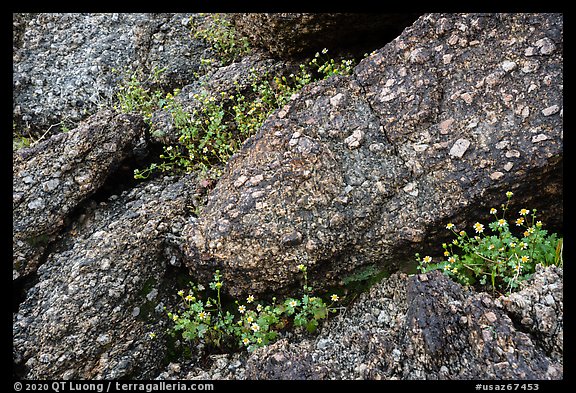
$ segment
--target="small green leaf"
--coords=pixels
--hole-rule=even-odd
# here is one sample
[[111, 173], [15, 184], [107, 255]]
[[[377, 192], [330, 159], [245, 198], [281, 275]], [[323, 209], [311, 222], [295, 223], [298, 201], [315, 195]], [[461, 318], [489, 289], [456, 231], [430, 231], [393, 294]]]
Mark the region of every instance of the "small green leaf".
[[315, 319], [313, 319], [307, 322], [309, 323], [306, 324], [306, 328], [309, 333], [314, 333], [316, 330], [318, 325], [318, 321]]
[[320, 307], [314, 309], [313, 315], [316, 320], [326, 318], [328, 314], [328, 311], [326, 307]]

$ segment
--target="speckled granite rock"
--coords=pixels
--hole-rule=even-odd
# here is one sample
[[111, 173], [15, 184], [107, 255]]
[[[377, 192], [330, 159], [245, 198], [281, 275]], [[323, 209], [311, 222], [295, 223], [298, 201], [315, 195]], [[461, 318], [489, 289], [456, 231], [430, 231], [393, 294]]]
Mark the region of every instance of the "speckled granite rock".
[[[141, 185], [101, 203], [86, 214], [65, 236], [59, 251], [51, 254], [38, 270], [38, 283], [29, 290], [13, 319], [13, 341], [14, 361], [24, 379], [147, 379], [161, 366], [167, 349], [164, 337], [168, 324], [162, 306], [172, 307], [170, 293], [176, 291], [166, 274], [172, 255], [166, 240], [179, 235], [189, 208], [192, 178], [165, 177]], [[150, 339], [149, 333], [156, 333], [157, 339]]]
[[490, 207], [502, 204], [506, 190], [514, 191], [517, 203], [539, 209], [540, 219], [551, 227], [562, 227], [563, 156], [563, 87], [562, 14], [430, 14], [423, 16], [396, 39], [361, 62], [350, 77], [334, 77], [306, 87], [285, 106], [269, 117], [260, 130], [229, 162], [198, 222], [185, 229], [186, 242], [183, 248], [192, 272], [208, 277], [218, 266], [229, 280], [233, 295], [284, 290], [296, 282], [298, 263], [306, 264], [314, 284], [331, 285], [359, 267], [375, 264], [390, 270], [401, 268], [419, 251], [446, 238], [444, 227], [449, 220], [463, 228], [486, 216]]
[[121, 114], [108, 110], [103, 110], [88, 119], [71, 132], [58, 134], [32, 147], [18, 150], [13, 154], [13, 279], [33, 273], [38, 266], [39, 261], [47, 246], [66, 224], [66, 219], [80, 203], [99, 189], [124, 159], [131, 155], [134, 149], [144, 135], [145, 125], [140, 117]]
[[[524, 288], [511, 296], [516, 304], [524, 303], [523, 312], [547, 307], [553, 311], [541, 315], [541, 323], [532, 325], [531, 330], [525, 330], [516, 324], [516, 310], [511, 313], [507, 298], [494, 298], [488, 294], [466, 290], [438, 272], [412, 276], [396, 274], [374, 286], [343, 314], [328, 322], [317, 338], [293, 342], [282, 340], [254, 352], [247, 360], [244, 375], [247, 379], [469, 379], [521, 380], [532, 379], [563, 379], [563, 355], [561, 346], [549, 347], [548, 342], [562, 343], [562, 270], [552, 267], [547, 269], [539, 269], [533, 279], [525, 283]], [[535, 292], [550, 293], [549, 297], [534, 298]]]
[[530, 285], [524, 284], [521, 291], [512, 294], [501, 299], [504, 310], [517, 325], [521, 329], [532, 335], [537, 335], [539, 346], [544, 349], [549, 356], [557, 361], [562, 362], [563, 348], [563, 273], [562, 269], [549, 268], [540, 270], [534, 277]]
[[96, 112], [100, 105], [110, 105], [125, 71], [143, 70], [151, 73], [154, 68], [165, 68], [165, 72], [160, 75], [160, 84], [168, 90], [188, 84], [196, 79], [195, 73], [200, 72], [201, 56], [209, 57], [210, 50], [204, 41], [192, 38], [191, 29], [193, 22], [207, 18], [195, 14], [109, 13], [38, 13], [34, 14], [14, 14], [13, 23], [15, 31], [13, 49], [13, 112], [16, 131], [25, 136], [31, 134], [36, 138], [46, 133], [50, 135], [58, 132], [63, 125], [70, 126]]

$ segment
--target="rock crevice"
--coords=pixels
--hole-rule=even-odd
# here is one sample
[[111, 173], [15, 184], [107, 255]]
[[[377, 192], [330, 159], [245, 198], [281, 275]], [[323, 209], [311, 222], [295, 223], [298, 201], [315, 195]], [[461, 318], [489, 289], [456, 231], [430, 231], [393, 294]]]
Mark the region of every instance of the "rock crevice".
[[73, 131], [57, 135], [31, 148], [27, 148], [16, 151], [13, 158], [13, 251], [13, 279], [32, 273], [37, 269], [43, 254], [59, 232], [67, 223], [67, 219], [79, 204], [100, 189], [125, 158], [132, 154], [134, 148], [143, 136], [145, 125], [140, 117], [120, 114], [106, 110], [97, 114]]

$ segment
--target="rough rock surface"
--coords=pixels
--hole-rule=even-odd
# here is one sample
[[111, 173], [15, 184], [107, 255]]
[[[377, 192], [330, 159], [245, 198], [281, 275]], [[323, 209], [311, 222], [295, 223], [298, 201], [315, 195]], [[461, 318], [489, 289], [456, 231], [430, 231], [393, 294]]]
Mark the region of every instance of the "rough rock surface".
[[15, 32], [13, 43], [13, 113], [18, 132], [23, 135], [33, 134], [37, 137], [45, 133], [54, 133], [64, 125], [69, 126], [96, 112], [99, 106], [111, 103], [125, 71], [145, 70], [149, 72], [156, 68], [166, 68], [159, 81], [167, 90], [182, 86], [196, 79], [195, 74], [200, 68], [200, 59], [210, 50], [204, 41], [191, 39], [190, 19], [204, 18], [194, 14], [158, 14], [122, 13], [107, 14], [95, 13], [41, 13], [37, 14], [14, 14], [13, 21]]
[[262, 47], [269, 51], [272, 55], [285, 58], [301, 55], [312, 54], [325, 48], [353, 48], [357, 55], [361, 55], [365, 52], [382, 46], [401, 33], [403, 29], [415, 21], [419, 15], [410, 13], [396, 14], [324, 13], [249, 13], [247, 14], [234, 14], [233, 19], [237, 30], [251, 41], [252, 45]]
[[449, 220], [461, 228], [471, 227], [475, 220], [488, 219], [489, 208], [504, 203], [504, 192], [513, 190], [522, 206], [539, 209], [539, 218], [550, 227], [560, 228], [562, 223], [563, 91], [562, 14], [427, 14], [405, 30], [403, 34], [356, 66], [353, 77], [334, 77], [305, 88], [284, 107], [276, 111], [230, 161], [198, 222], [184, 230], [187, 240], [183, 248], [192, 272], [209, 276], [218, 266], [227, 277], [234, 277], [230, 290], [233, 295], [281, 290], [295, 283], [298, 263], [306, 264], [315, 283], [332, 284], [362, 265], [376, 264], [394, 271], [431, 243], [437, 245], [448, 236], [443, 229]]
[[[545, 336], [561, 341], [562, 337], [558, 330], [549, 332], [547, 324], [562, 325], [563, 315], [562, 311], [563, 297], [557, 287], [562, 287], [562, 270], [554, 267], [540, 271], [525, 289], [513, 295], [517, 299], [522, 299], [529, 309], [547, 307], [555, 310], [542, 317], [544, 321], [531, 331], [518, 328], [513, 320], [514, 316], [503, 305], [507, 298], [495, 299], [488, 294], [467, 291], [438, 272], [417, 276], [395, 275], [374, 287], [343, 314], [326, 324], [318, 338], [297, 343], [281, 341], [257, 351], [247, 360], [245, 375], [247, 379], [495, 379], [562, 379], [563, 371], [562, 350], [551, 352], [542, 346]], [[536, 299], [532, 296], [535, 291], [554, 292], [550, 305], [544, 298]]]
[[[170, 298], [166, 292], [172, 283], [164, 281], [168, 264], [176, 258], [167, 247], [166, 241], [179, 235], [189, 208], [191, 191], [191, 178], [177, 179], [166, 177], [139, 186], [121, 195], [116, 195], [83, 214], [83, 218], [71, 228], [60, 245], [61, 250], [50, 254], [47, 260], [38, 270], [38, 283], [30, 289], [13, 318], [14, 363], [21, 369], [21, 377], [28, 379], [111, 379], [124, 378], [147, 379], [162, 363], [166, 348], [163, 338], [167, 323], [162, 307]], [[157, 340], [150, 339], [149, 333], [157, 333]]]
[[66, 224], [66, 219], [80, 203], [91, 195], [102, 186], [108, 177], [124, 159], [131, 155], [135, 147], [144, 135], [145, 125], [141, 118], [136, 116], [121, 114], [108, 110], [103, 110], [80, 124], [78, 128], [67, 133], [60, 133], [32, 147], [18, 150], [13, 154], [13, 279], [34, 272], [46, 247]]
[[[13, 208], [14, 277], [22, 286], [13, 311], [13, 356], [15, 377], [31, 379], [467, 379], [559, 379], [563, 377], [563, 278], [561, 268], [540, 269], [519, 293], [494, 300], [490, 295], [466, 290], [438, 273], [409, 277], [398, 273], [372, 287], [341, 315], [325, 323], [318, 337], [287, 333], [277, 343], [252, 353], [210, 355], [206, 362], [167, 363], [166, 319], [161, 307], [174, 308], [182, 258], [195, 274], [209, 278], [216, 267], [222, 269], [233, 294], [281, 291], [299, 279], [296, 264], [308, 264], [311, 284], [327, 285], [368, 264], [398, 268], [429, 243], [438, 244], [443, 235], [436, 233], [450, 220], [463, 229], [501, 203], [504, 191], [512, 190], [522, 207], [536, 208], [547, 226], [562, 228], [563, 27], [561, 14], [433, 14], [424, 16], [397, 39], [360, 63], [351, 78], [336, 77], [307, 88], [272, 116], [229, 165], [205, 209], [198, 209], [207, 186], [196, 187], [194, 177], [159, 177], [112, 196], [93, 198], [123, 161], [139, 149], [144, 128], [141, 118], [103, 111], [75, 129], [14, 153]], [[118, 80], [109, 72], [111, 68], [169, 66], [161, 83], [168, 88], [189, 85], [179, 99], [193, 107], [190, 94], [215, 87], [192, 82], [207, 43], [189, 43], [189, 14], [15, 14], [14, 19], [14, 114], [17, 125], [41, 132], [64, 119], [82, 119], [111, 97]], [[250, 57], [205, 76], [206, 82], [228, 91], [236, 73], [243, 85], [248, 67], [284, 67], [263, 58]]]
[[534, 276], [530, 285], [525, 285], [521, 291], [502, 298], [501, 302], [505, 311], [521, 330], [538, 337], [538, 344], [550, 357], [556, 361], [562, 362], [563, 344], [563, 269], [552, 268], [543, 270]]
[[[523, 283], [521, 290], [511, 295], [495, 298], [489, 294], [466, 290], [438, 272], [411, 276], [396, 273], [373, 286], [344, 311], [324, 324], [316, 337], [301, 335], [283, 338], [273, 344], [250, 353], [246, 352], [209, 356], [209, 367], [192, 362], [171, 363], [155, 379], [212, 379], [321, 380], [380, 379], [385, 380], [406, 379], [447, 380], [464, 379], [485, 380], [563, 379], [563, 294], [563, 271], [557, 267], [539, 268], [533, 278]], [[520, 315], [538, 319], [520, 321]], [[535, 310], [547, 310], [536, 318]]]

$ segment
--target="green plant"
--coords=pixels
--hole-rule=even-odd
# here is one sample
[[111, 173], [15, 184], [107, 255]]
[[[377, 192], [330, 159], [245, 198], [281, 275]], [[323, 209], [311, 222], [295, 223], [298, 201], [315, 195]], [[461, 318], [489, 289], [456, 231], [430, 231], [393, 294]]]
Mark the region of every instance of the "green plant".
[[358, 269], [352, 273], [347, 275], [342, 278], [342, 282], [347, 290], [355, 293], [364, 292], [373, 285], [381, 280], [390, 276], [390, 272], [388, 270], [380, 268], [374, 265], [369, 265]]
[[[494, 208], [490, 209], [490, 214], [494, 216], [494, 221], [488, 224], [491, 234], [487, 234], [484, 225], [478, 222], [473, 225], [475, 235], [471, 236], [464, 230], [458, 230], [452, 222], [445, 225], [456, 237], [450, 244], [441, 244], [444, 251], [444, 258], [437, 262], [433, 262], [433, 258], [428, 255], [420, 259], [420, 255], [416, 253], [416, 258], [419, 264], [418, 269], [422, 272], [427, 272], [433, 270], [441, 270], [447, 275], [463, 285], [472, 285], [477, 284], [484, 286], [489, 283], [493, 291], [500, 290], [511, 292], [518, 288], [519, 282], [530, 278], [534, 272], [537, 264], [562, 266], [563, 262], [562, 256], [563, 238], [559, 239], [557, 234], [549, 234], [543, 227], [542, 222], [536, 220], [536, 208], [531, 212], [524, 208], [518, 212], [518, 216], [511, 224], [507, 221], [506, 217], [513, 192], [506, 192], [507, 202], [501, 205], [502, 213], [498, 217], [498, 210]], [[513, 234], [513, 228], [520, 230], [518, 235]]]
[[[220, 173], [220, 169], [239, 148], [245, 139], [254, 134], [272, 112], [287, 103], [291, 96], [309, 83], [335, 75], [346, 75], [352, 72], [352, 60], [343, 60], [338, 63], [331, 59], [322, 60], [328, 52], [324, 49], [321, 54], [317, 53], [311, 61], [300, 65], [298, 73], [287, 76], [259, 75], [255, 69], [251, 69], [249, 89], [245, 93], [236, 81], [236, 90], [233, 95], [221, 91], [212, 96], [206, 93], [196, 94], [193, 97], [197, 104], [193, 110], [189, 112], [176, 100], [179, 90], [166, 94], [146, 88], [135, 73], [119, 88], [117, 109], [123, 112], [138, 112], [152, 125], [150, 120], [154, 111], [162, 109], [171, 114], [173, 126], [179, 133], [178, 144], [163, 147], [163, 153], [159, 156], [160, 162], [151, 163], [147, 168], [134, 170], [134, 177], [138, 179], [148, 178], [153, 172], [180, 171], [188, 172], [198, 170], [205, 176], [216, 178]], [[153, 85], [163, 69], [154, 71], [147, 81]], [[160, 131], [151, 129], [153, 135]]]
[[310, 66], [316, 69], [317, 72], [321, 75], [320, 79], [324, 79], [336, 75], [350, 75], [352, 72], [354, 64], [354, 61], [350, 59], [344, 59], [337, 63], [334, 59], [327, 56], [328, 51], [325, 47], [321, 52], [317, 52], [314, 57], [309, 63]]
[[31, 139], [20, 135], [16, 135], [14, 136], [13, 137], [13, 151], [15, 151], [25, 147], [29, 147], [32, 143]]
[[[155, 110], [162, 108], [166, 100], [162, 91], [158, 90], [153, 90], [149, 87], [145, 87], [146, 84], [156, 84], [159, 80], [160, 74], [164, 72], [167, 68], [155, 68], [150, 75], [145, 78], [141, 72], [133, 72], [128, 76], [123, 76], [123, 82], [119, 86], [118, 92], [116, 94], [117, 103], [113, 108], [124, 113], [136, 112], [141, 114], [148, 123], [152, 115]], [[114, 68], [112, 72], [118, 72]]]
[[[232, 23], [225, 17], [220, 14], [211, 14], [207, 22], [202, 26], [195, 26], [194, 38], [202, 39], [208, 43], [224, 65], [229, 64], [233, 62], [240, 57], [250, 53], [250, 47], [248, 39], [238, 35]], [[209, 59], [202, 59], [207, 66], [213, 62]]]
[[342, 60], [339, 64], [325, 55], [329, 52], [325, 49], [321, 53], [317, 52], [312, 60], [307, 63], [299, 65], [299, 72], [284, 76], [272, 76], [266, 75], [262, 79], [253, 68], [251, 72], [251, 91], [255, 99], [248, 101], [237, 87], [237, 94], [233, 97], [234, 101], [233, 109], [234, 113], [234, 120], [241, 135], [247, 137], [254, 134], [272, 112], [286, 104], [291, 96], [309, 83], [327, 78], [334, 75], [350, 75], [353, 67], [353, 60]]
[[[303, 274], [304, 283], [303, 288], [304, 295], [299, 299], [291, 298], [285, 299], [283, 303], [279, 306], [279, 310], [289, 316], [293, 316], [293, 323], [295, 327], [304, 327], [308, 332], [312, 333], [316, 331], [319, 321], [328, 316], [329, 308], [321, 298], [310, 296], [312, 288], [308, 286], [307, 268], [302, 263], [297, 267]], [[332, 302], [340, 300], [334, 293], [331, 297]]]
[[57, 123], [51, 124], [44, 132], [40, 137], [35, 138], [29, 133], [28, 138], [22, 135], [16, 131], [17, 127], [16, 123], [13, 119], [13, 151], [15, 151], [25, 147], [29, 147], [33, 144], [35, 144], [42, 141], [55, 127], [57, 131], [60, 125], [59, 132], [69, 132], [75, 124], [67, 119], [63, 119], [63, 120]]
[[[235, 151], [241, 142], [238, 136], [234, 134], [233, 129], [230, 122], [225, 121], [226, 112], [222, 104], [217, 102], [215, 98], [206, 94], [195, 94], [194, 98], [198, 103], [197, 108], [190, 113], [185, 111], [181, 104], [173, 98], [179, 92], [176, 90], [174, 94], [167, 94], [161, 106], [171, 114], [174, 127], [179, 131], [179, 144], [175, 145], [163, 146], [163, 153], [159, 156], [161, 163], [152, 163], [149, 167], [142, 170], [135, 170], [135, 178], [145, 179], [156, 170], [167, 171], [173, 171], [180, 170], [189, 172], [193, 170], [199, 170], [203, 173], [210, 171], [215, 164], [224, 164]], [[219, 171], [211, 170], [217, 175]]]
[[334, 294], [330, 297], [331, 303], [327, 304], [319, 297], [311, 296], [312, 288], [308, 286], [307, 275], [307, 268], [303, 265], [299, 265], [297, 269], [304, 274], [303, 297], [297, 299], [291, 297], [277, 303], [276, 297], [272, 298], [272, 303], [268, 304], [263, 301], [258, 301], [251, 295], [246, 298], [245, 302], [233, 301], [234, 308], [226, 307], [223, 303], [221, 293], [223, 283], [222, 276], [218, 270], [214, 273], [213, 280], [209, 285], [210, 293], [203, 285], [190, 283], [190, 288], [186, 294], [182, 289], [177, 293], [181, 299], [180, 312], [167, 312], [168, 317], [174, 322], [174, 326], [168, 332], [174, 336], [179, 335], [185, 340], [191, 342], [201, 341], [215, 347], [246, 347], [249, 351], [268, 344], [277, 338], [280, 330], [293, 326], [297, 328], [304, 328], [311, 333], [315, 332], [321, 320], [327, 318], [329, 314], [338, 311], [334, 304], [340, 300], [338, 296]]

